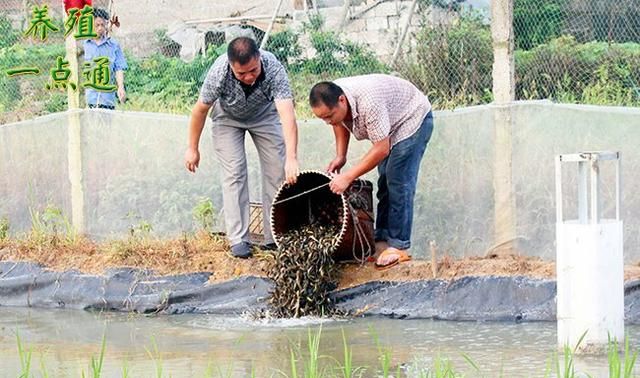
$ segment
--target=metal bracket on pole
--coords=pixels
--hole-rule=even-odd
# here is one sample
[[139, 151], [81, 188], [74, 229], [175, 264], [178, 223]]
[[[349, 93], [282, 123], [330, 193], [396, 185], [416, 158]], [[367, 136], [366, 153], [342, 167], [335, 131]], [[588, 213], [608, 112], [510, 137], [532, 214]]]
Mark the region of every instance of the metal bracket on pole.
[[620, 152], [598, 151], [594, 152], [585, 152], [574, 154], [557, 155], [556, 160], [556, 196], [557, 204], [556, 209], [557, 221], [562, 223], [563, 219], [561, 162], [574, 162], [578, 164], [578, 219], [579, 223], [584, 224], [588, 223], [595, 224], [599, 223], [601, 216], [601, 201], [599, 193], [600, 189], [600, 161], [608, 161], [615, 160], [616, 190], [616, 220], [620, 220], [620, 208], [621, 204], [620, 195], [621, 178], [620, 165]]

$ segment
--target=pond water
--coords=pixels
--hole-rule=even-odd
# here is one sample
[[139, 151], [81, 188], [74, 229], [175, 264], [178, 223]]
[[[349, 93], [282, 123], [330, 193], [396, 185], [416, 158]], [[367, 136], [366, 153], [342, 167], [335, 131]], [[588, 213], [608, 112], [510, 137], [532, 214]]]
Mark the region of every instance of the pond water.
[[[353, 366], [365, 366], [362, 377], [381, 376], [380, 352], [375, 340], [376, 334], [380, 348], [390, 351], [394, 375], [400, 365], [401, 376], [418, 376], [418, 370], [432, 365], [434, 357], [439, 356], [451, 360], [456, 371], [465, 373], [465, 377], [543, 377], [552, 357], [556, 343], [556, 324], [551, 322], [537, 323], [458, 322], [424, 320], [397, 320], [382, 318], [364, 318], [348, 320], [326, 320], [312, 319], [263, 321], [207, 315], [146, 316], [117, 313], [91, 313], [82, 311], [33, 309], [0, 307], [0, 377], [17, 377], [22, 372], [16, 337], [17, 331], [25, 349], [32, 350], [31, 371], [35, 376], [70, 377], [90, 376], [91, 357], [99, 357], [102, 338], [106, 334], [106, 345], [102, 377], [122, 376], [124, 367], [130, 377], [189, 377], [222, 376], [245, 377], [254, 372], [257, 377], [291, 377], [291, 351], [300, 345], [306, 351], [309, 331], [316, 332], [321, 328], [320, 363], [331, 368], [343, 361], [342, 330], [353, 349]], [[577, 370], [588, 373], [593, 377], [608, 376], [606, 357], [589, 357], [576, 360]], [[626, 326], [633, 348], [640, 346], [640, 326]], [[478, 366], [479, 373], [465, 361], [465, 354]], [[298, 367], [303, 366], [303, 359], [298, 359]]]

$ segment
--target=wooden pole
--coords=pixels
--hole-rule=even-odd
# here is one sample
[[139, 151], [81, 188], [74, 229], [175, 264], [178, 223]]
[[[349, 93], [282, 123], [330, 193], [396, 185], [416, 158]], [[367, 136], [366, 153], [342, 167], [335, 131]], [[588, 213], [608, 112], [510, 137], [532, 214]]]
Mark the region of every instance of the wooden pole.
[[340, 20], [340, 24], [339, 28], [338, 33], [341, 33], [344, 29], [348, 23], [349, 15], [350, 11], [349, 10], [351, 4], [351, 0], [344, 0], [344, 3], [341, 11]]
[[401, 47], [403, 43], [411, 23], [412, 16], [415, 10], [417, 4], [417, 0], [413, 0], [411, 4], [408, 16], [400, 37], [397, 43], [396, 48], [393, 54], [391, 64], [392, 67], [395, 66], [398, 57], [401, 50]]
[[259, 20], [270, 19], [274, 16], [268, 15], [256, 15], [254, 16], [248, 16], [226, 17], [193, 20], [185, 21], [184, 24], [189, 25], [193, 25], [209, 23], [237, 22], [242, 22]]
[[275, 9], [268, 27], [263, 37], [262, 41], [260, 45], [260, 49], [264, 49], [272, 29], [275, 22], [275, 20], [284, 1], [285, 0], [280, 0], [277, 5]]
[[85, 221], [83, 177], [82, 170], [82, 141], [80, 115], [80, 90], [79, 69], [80, 65], [79, 60], [79, 51], [76, 39], [72, 32], [65, 40], [65, 58], [69, 64], [70, 72], [69, 83], [75, 83], [75, 90], [71, 85], [67, 85], [67, 93], [68, 109], [67, 113], [68, 129], [68, 178], [70, 183], [71, 211], [71, 221], [76, 233], [81, 234], [85, 232]]

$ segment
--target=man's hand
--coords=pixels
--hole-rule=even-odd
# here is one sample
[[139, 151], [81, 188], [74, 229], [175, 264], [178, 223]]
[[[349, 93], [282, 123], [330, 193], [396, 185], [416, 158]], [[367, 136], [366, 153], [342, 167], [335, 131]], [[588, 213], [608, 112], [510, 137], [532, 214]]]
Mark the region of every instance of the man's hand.
[[355, 180], [351, 176], [346, 173], [338, 174], [334, 175], [329, 185], [330, 190], [336, 194], [342, 194], [351, 184]]
[[287, 158], [285, 162], [285, 179], [288, 184], [294, 184], [297, 182], [297, 178], [299, 174], [299, 166], [298, 162], [296, 158]]
[[341, 169], [346, 163], [346, 157], [336, 157], [331, 161], [326, 169], [327, 172], [332, 173], [339, 173]]
[[200, 137], [205, 124], [206, 116], [212, 105], [203, 103], [199, 98], [192, 110], [191, 117], [189, 121], [187, 144], [188, 147], [186, 151], [184, 160], [186, 169], [194, 173], [199, 164], [200, 156], [199, 149], [198, 149]]
[[280, 100], [275, 100], [275, 105], [281, 121], [285, 146], [285, 154], [286, 158], [285, 163], [285, 179], [288, 184], [293, 184], [297, 181], [297, 177], [299, 173], [299, 166], [297, 158], [297, 154], [298, 134], [293, 101], [292, 99], [284, 99]]
[[191, 172], [195, 173], [197, 167], [199, 166], [200, 154], [198, 149], [190, 148], [188, 148], [185, 153], [185, 168]]

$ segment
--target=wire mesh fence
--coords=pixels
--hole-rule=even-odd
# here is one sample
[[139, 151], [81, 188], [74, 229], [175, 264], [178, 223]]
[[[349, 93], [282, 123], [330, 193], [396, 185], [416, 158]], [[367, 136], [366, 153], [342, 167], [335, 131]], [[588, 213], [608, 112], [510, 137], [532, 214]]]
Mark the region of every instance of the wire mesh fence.
[[517, 99], [532, 99], [549, 98], [559, 102], [610, 105], [640, 106], [640, 3], [632, 0], [612, 1], [580, 0], [545, 0], [541, 1], [517, 0], [514, 5], [514, 25], [516, 57]]
[[[410, 80], [428, 94], [436, 109], [452, 108], [492, 102], [493, 51], [489, 0], [324, 0], [247, 1], [240, 4], [201, 1], [173, 2], [159, 7], [131, 0], [93, 0], [91, 7], [109, 10], [111, 37], [120, 42], [128, 63], [125, 79], [127, 103], [117, 103], [117, 109], [187, 114], [195, 101], [208, 68], [218, 56], [225, 53], [226, 43], [236, 35], [251, 35], [261, 43], [268, 32], [264, 48], [276, 55], [287, 68], [296, 99], [298, 117], [311, 117], [306, 98], [309, 89], [315, 82], [345, 76], [379, 72], [396, 74]], [[514, 0], [513, 27], [515, 47], [516, 99], [551, 99], [559, 102], [631, 106], [640, 105], [640, 3], [632, 0]], [[52, 85], [59, 57], [67, 63], [71, 58], [64, 44], [65, 23], [70, 21], [61, 1], [0, 0], [0, 123], [4, 123], [68, 109], [66, 89]], [[37, 32], [29, 31], [38, 17], [42, 18], [45, 5], [52, 29], [38, 24]], [[77, 40], [79, 66], [83, 65], [82, 40]], [[82, 97], [84, 87], [77, 82]]]

